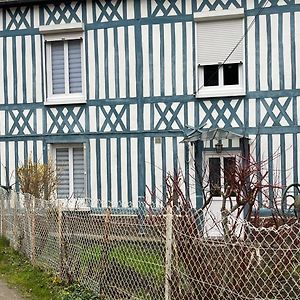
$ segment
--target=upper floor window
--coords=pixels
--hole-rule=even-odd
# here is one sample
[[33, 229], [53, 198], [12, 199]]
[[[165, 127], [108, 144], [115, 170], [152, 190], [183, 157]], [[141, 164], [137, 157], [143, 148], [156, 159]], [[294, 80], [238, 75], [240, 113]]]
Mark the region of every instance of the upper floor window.
[[84, 87], [84, 65], [82, 25], [75, 24], [68, 24], [63, 26], [61, 25], [41, 26], [40, 31], [45, 35], [46, 59], [45, 65], [47, 82], [47, 97], [46, 104], [57, 104], [80, 103], [85, 102]]
[[57, 41], [48, 43], [46, 47], [49, 47], [48, 51], [51, 52], [51, 72], [49, 72], [50, 93], [53, 95], [62, 94], [67, 94], [82, 93], [82, 69], [81, 40], [72, 40], [68, 41]]
[[233, 96], [241, 95], [245, 94], [244, 83], [244, 45], [242, 37], [244, 32], [243, 17], [243, 9], [236, 9], [223, 12], [204, 12], [195, 14], [195, 19], [197, 22], [197, 56], [198, 86], [197, 97]]

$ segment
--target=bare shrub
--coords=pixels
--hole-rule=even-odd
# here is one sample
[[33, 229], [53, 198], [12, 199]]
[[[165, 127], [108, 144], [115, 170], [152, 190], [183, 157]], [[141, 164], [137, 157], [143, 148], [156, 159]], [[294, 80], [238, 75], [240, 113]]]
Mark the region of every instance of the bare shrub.
[[31, 157], [21, 166], [17, 170], [17, 174], [21, 191], [26, 194], [32, 194], [35, 198], [48, 200], [52, 199], [55, 195], [58, 183], [58, 178], [55, 166], [51, 159], [47, 164], [38, 162], [34, 162]]

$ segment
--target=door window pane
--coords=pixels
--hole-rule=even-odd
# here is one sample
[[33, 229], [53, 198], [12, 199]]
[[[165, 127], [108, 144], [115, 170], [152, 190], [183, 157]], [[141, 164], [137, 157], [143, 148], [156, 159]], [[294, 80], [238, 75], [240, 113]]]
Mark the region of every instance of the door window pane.
[[221, 187], [221, 175], [220, 162], [220, 158], [209, 158], [209, 176], [210, 190], [212, 195], [215, 196], [220, 196], [221, 194], [220, 185]]
[[[228, 186], [228, 185], [233, 186], [233, 184], [235, 177], [235, 172], [236, 162], [235, 157], [225, 157], [224, 160], [224, 186], [225, 190]], [[233, 196], [236, 194], [233, 192], [232, 191], [231, 196]]]

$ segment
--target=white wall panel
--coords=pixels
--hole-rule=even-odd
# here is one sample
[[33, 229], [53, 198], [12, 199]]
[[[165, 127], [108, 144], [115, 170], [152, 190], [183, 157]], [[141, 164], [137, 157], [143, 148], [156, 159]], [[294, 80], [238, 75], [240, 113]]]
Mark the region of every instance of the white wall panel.
[[260, 67], [260, 90], [268, 90], [268, 79], [267, 75], [268, 65], [268, 58], [267, 54], [268, 48], [266, 34], [267, 36], [266, 20], [266, 16], [259, 16], [259, 22], [260, 26], [259, 28], [260, 52], [260, 63], [259, 61]]
[[90, 46], [88, 48], [88, 60], [89, 78], [89, 82], [87, 82], [87, 88], [89, 89], [89, 93], [90, 99], [95, 99], [95, 77], [96, 79], [95, 72], [95, 46], [94, 35], [94, 31], [88, 31], [88, 35], [87, 40]]
[[13, 102], [14, 104], [14, 80], [13, 71], [14, 73], [13, 64], [13, 42], [12, 38], [8, 37], [7, 39], [6, 37], [7, 53], [7, 62], [6, 60], [7, 66], [7, 91], [8, 103], [12, 104]]
[[135, 39], [134, 28], [133, 26], [129, 26], [128, 29], [128, 34], [129, 50], [130, 48], [129, 55], [129, 66], [130, 74], [129, 78], [130, 82], [130, 97], [136, 97], [136, 58]]
[[287, 89], [291, 89], [292, 87], [292, 80], [291, 59], [291, 37], [290, 18], [290, 14], [288, 13], [284, 13], [283, 16], [283, 48], [284, 68], [284, 78], [285, 86], [283, 86]]
[[[249, 91], [255, 91], [256, 89], [256, 53], [255, 32], [255, 26], [252, 26], [249, 30], [247, 36], [247, 42], [248, 47], [247, 49], [248, 63], [247, 67], [246, 65], [248, 73], [248, 87]], [[247, 20], [247, 24], [249, 27], [252, 22], [254, 17], [248, 17]]]
[[272, 65], [272, 90], [278, 90], [280, 89], [279, 78], [280, 73], [279, 64], [279, 51], [278, 30], [278, 14], [277, 16], [276, 14], [271, 16], [271, 43], [272, 55], [271, 59]]
[[116, 76], [115, 69], [115, 52], [114, 33], [114, 29], [112, 28], [107, 30], [108, 34], [108, 58], [107, 56], [108, 62], [108, 70], [109, 90], [109, 98], [113, 99], [114, 98], [116, 97], [115, 74]]
[[126, 80], [127, 82], [126, 73], [126, 64], [125, 45], [125, 28], [123, 27], [119, 27], [118, 30], [118, 42], [119, 63], [118, 67], [119, 75], [118, 79], [119, 89], [120, 94], [119, 97], [122, 98], [126, 98]]

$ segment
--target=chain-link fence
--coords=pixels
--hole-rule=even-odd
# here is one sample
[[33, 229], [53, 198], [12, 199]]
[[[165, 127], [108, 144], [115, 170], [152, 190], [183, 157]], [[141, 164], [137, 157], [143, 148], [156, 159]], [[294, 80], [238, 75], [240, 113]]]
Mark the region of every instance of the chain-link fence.
[[[1, 207], [1, 233], [8, 238], [15, 249], [23, 253], [35, 264], [43, 265], [70, 282], [76, 281], [100, 295], [100, 299], [181, 299], [223, 299], [300, 299], [300, 225], [296, 219], [290, 219], [288, 224], [279, 226], [267, 225], [254, 226], [253, 222], [246, 222], [240, 219], [237, 227], [240, 234], [212, 236], [206, 226], [211, 223], [212, 216], [202, 211], [180, 211], [170, 206], [156, 213], [130, 214], [130, 209], [121, 214], [109, 209], [97, 213], [91, 210], [67, 210], [43, 200], [35, 199], [31, 196], [0, 190]], [[221, 233], [225, 225], [231, 227], [233, 222], [216, 220], [210, 231], [215, 232], [216, 225]]]

